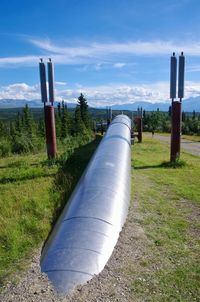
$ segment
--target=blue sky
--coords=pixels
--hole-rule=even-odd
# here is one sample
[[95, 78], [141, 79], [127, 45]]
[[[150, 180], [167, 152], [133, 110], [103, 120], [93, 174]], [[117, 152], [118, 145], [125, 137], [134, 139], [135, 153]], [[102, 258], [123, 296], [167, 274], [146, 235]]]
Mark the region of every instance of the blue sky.
[[128, 103], [140, 100], [155, 102], [164, 101], [169, 98], [169, 57], [174, 50], [178, 55], [182, 50], [186, 55], [186, 97], [200, 95], [200, 0], [194, 0], [78, 0], [28, 0], [9, 1], [1, 0], [0, 7], [0, 98], [25, 98], [29, 100], [40, 98], [38, 63], [40, 56], [47, 60], [50, 56], [55, 64], [56, 97], [58, 100], [62, 98], [70, 102], [77, 98], [80, 92], [84, 92], [90, 105], [105, 105], [119, 103]]

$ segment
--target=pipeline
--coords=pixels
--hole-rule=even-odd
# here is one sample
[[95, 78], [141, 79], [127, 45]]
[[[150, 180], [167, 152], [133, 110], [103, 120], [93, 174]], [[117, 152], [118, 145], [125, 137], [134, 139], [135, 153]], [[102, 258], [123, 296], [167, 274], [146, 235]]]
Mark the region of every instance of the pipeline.
[[41, 270], [46, 273], [58, 293], [65, 294], [69, 292], [78, 285], [85, 283], [95, 275], [101, 272], [111, 255], [116, 244], [121, 230], [126, 219], [130, 200], [131, 148], [131, 121], [126, 115], [118, 115], [111, 123], [106, 133], [74, 191], [63, 211], [52, 233], [43, 250], [41, 258]]

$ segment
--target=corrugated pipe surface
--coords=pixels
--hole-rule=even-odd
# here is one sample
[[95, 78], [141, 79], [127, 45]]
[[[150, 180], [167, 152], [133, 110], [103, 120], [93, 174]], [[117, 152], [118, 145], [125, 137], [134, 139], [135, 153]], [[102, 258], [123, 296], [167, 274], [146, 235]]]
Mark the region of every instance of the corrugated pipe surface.
[[131, 144], [130, 138], [131, 126], [131, 121], [126, 115], [119, 115], [113, 120], [99, 146], [79, 182], [56, 225], [43, 251], [41, 261], [41, 268], [43, 272], [47, 273], [56, 290], [60, 293], [67, 293], [76, 286], [90, 280], [96, 274], [100, 274], [112, 253], [127, 215], [130, 198], [130, 190], [131, 152], [130, 148]]

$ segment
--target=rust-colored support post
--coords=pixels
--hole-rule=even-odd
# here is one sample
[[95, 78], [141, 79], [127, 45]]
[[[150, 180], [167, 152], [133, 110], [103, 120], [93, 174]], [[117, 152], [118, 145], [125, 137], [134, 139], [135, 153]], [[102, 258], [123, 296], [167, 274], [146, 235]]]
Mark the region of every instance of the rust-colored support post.
[[143, 129], [142, 117], [138, 117], [137, 121], [138, 123], [138, 142], [141, 143], [142, 143], [142, 127]]
[[181, 102], [175, 101], [173, 101], [172, 104], [172, 115], [171, 119], [172, 123], [171, 130], [171, 144], [170, 161], [176, 161], [180, 156], [181, 137]]
[[49, 100], [51, 104], [52, 105], [47, 105], [48, 101], [47, 95], [46, 74], [45, 65], [42, 58], [41, 60], [40, 58], [39, 69], [40, 73], [41, 95], [42, 102], [44, 103], [44, 114], [45, 126], [46, 138], [47, 154], [49, 159], [51, 158], [55, 158], [57, 153], [56, 136], [55, 123], [54, 106], [53, 108], [54, 98], [54, 72], [53, 65], [51, 59], [49, 59], [48, 66], [48, 70], [49, 92]]
[[46, 105], [44, 108], [45, 124], [46, 137], [47, 153], [49, 159], [53, 159], [56, 158], [57, 151], [56, 140], [55, 122], [54, 107], [50, 105]]

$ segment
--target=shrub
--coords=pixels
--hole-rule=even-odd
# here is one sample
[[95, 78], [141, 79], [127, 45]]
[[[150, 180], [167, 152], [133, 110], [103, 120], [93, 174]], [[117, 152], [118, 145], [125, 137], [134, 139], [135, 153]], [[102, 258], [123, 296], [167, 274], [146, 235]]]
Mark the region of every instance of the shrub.
[[12, 143], [12, 152], [15, 153], [21, 154], [22, 153], [27, 153], [31, 151], [33, 151], [34, 147], [31, 138], [30, 138], [25, 135], [20, 135], [22, 136], [15, 136]]
[[9, 141], [7, 140], [2, 140], [0, 143], [0, 157], [4, 157], [9, 155], [11, 151], [11, 145]]

